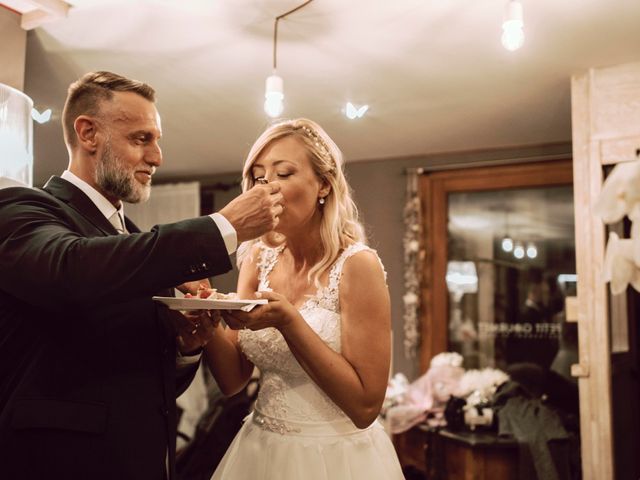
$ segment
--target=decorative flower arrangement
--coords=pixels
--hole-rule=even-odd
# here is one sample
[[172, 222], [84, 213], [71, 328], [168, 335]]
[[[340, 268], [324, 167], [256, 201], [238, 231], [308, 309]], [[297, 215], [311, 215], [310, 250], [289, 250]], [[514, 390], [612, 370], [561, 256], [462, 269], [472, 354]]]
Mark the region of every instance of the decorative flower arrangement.
[[455, 367], [461, 367], [463, 363], [463, 356], [456, 352], [444, 352], [434, 356], [431, 361], [430, 364], [431, 367], [436, 367], [440, 366], [447, 365]]
[[405, 293], [403, 297], [404, 309], [404, 339], [405, 357], [415, 358], [420, 341], [420, 337], [418, 313], [420, 306], [420, 289], [421, 267], [425, 251], [421, 249], [422, 227], [421, 229], [422, 219], [420, 198], [418, 192], [418, 177], [423, 173], [421, 169], [412, 169], [407, 171], [407, 196], [403, 214], [404, 218], [405, 230], [403, 239], [404, 255], [404, 281]]
[[387, 425], [387, 429], [392, 433], [399, 433], [407, 430], [413, 426], [428, 419], [432, 425], [441, 425], [444, 421], [444, 408], [447, 402], [463, 374], [464, 370], [461, 366], [463, 360], [462, 356], [456, 353], [442, 353], [433, 357], [429, 370], [410, 385], [404, 374], [398, 373], [389, 382], [382, 411], [382, 415]]
[[490, 427], [493, 423], [493, 410], [491, 407], [494, 395], [498, 387], [509, 380], [509, 376], [501, 370], [491, 368], [487, 368], [480, 370], [467, 370], [460, 381], [455, 395], [466, 400], [466, 404], [462, 407], [464, 422], [472, 431], [478, 426]]
[[388, 383], [382, 408], [383, 412], [392, 407], [402, 403], [409, 386], [409, 382], [406, 376], [401, 373], [396, 373], [389, 381]]
[[445, 352], [432, 357], [429, 370], [410, 385], [405, 376], [397, 373], [389, 383], [383, 409], [383, 415], [392, 433], [400, 433], [425, 420], [432, 426], [446, 426], [445, 410], [451, 397], [457, 397], [464, 405], [462, 409], [465, 422], [472, 430], [477, 425], [491, 425], [493, 417], [491, 409], [482, 407], [490, 403], [497, 388], [510, 378], [503, 372], [492, 368], [465, 371], [462, 367], [463, 358], [460, 354], [453, 352]]
[[595, 213], [607, 224], [617, 223], [626, 215], [632, 221], [630, 238], [621, 239], [616, 233], [610, 232], [605, 254], [604, 269], [604, 281], [609, 282], [612, 294], [617, 295], [623, 293], [630, 283], [634, 289], [640, 292], [640, 160], [617, 164], [605, 181], [600, 194], [595, 205]]
[[491, 401], [494, 394], [499, 386], [503, 383], [509, 380], [509, 376], [501, 370], [490, 368], [486, 368], [481, 370], [474, 369], [466, 371], [460, 380], [455, 395], [459, 397], [466, 398], [468, 406], [474, 406], [483, 403], [487, 403]]

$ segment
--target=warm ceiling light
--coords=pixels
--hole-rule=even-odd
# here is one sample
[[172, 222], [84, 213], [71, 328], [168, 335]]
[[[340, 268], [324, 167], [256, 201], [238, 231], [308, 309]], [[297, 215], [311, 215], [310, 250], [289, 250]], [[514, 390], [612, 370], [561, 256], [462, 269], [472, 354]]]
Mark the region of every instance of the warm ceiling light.
[[524, 258], [525, 254], [525, 250], [523, 246], [520, 242], [516, 242], [516, 243], [513, 250], [513, 254], [515, 258], [520, 259]]
[[266, 80], [265, 97], [264, 110], [270, 117], [275, 118], [282, 114], [284, 107], [283, 79], [275, 74], [270, 76]]
[[273, 74], [266, 79], [265, 98], [264, 108], [267, 115], [273, 118], [279, 117], [282, 113], [284, 109], [284, 99], [283, 82], [282, 78], [278, 76], [276, 72], [277, 66], [277, 40], [278, 24], [279, 20], [291, 14], [309, 4], [312, 0], [308, 0], [302, 4], [276, 17], [274, 23], [273, 52]]
[[505, 236], [502, 240], [501, 243], [501, 247], [503, 251], [508, 253], [513, 251], [514, 246], [513, 241], [509, 236]]
[[503, 31], [501, 39], [502, 44], [508, 51], [514, 51], [520, 48], [524, 44], [523, 17], [523, 11], [522, 4], [517, 0], [510, 0], [506, 8], [505, 17], [506, 17], [502, 25]]

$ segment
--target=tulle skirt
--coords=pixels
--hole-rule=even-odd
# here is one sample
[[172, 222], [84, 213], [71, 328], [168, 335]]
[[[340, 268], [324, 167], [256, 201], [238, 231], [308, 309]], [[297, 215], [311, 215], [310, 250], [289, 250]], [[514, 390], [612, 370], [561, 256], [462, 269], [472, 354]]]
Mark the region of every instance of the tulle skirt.
[[404, 479], [398, 459], [392, 444], [380, 423], [376, 422], [364, 430], [356, 429], [349, 420], [306, 424], [287, 422], [286, 427], [255, 412], [248, 416], [215, 472], [211, 480], [400, 480]]

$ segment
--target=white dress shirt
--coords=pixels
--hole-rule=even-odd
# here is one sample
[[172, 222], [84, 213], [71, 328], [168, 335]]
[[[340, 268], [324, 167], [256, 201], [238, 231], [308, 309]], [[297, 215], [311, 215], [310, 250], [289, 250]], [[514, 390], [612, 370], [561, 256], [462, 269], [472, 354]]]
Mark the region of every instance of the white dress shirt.
[[[124, 220], [124, 211], [123, 202], [120, 202], [119, 208], [114, 207], [113, 204], [94, 188], [83, 180], [68, 170], [65, 170], [60, 177], [74, 185], [86, 194], [96, 206], [107, 220], [117, 211], [120, 217], [122, 225], [125, 225]], [[218, 213], [214, 213], [209, 215], [216, 224], [220, 232], [227, 250], [229, 254], [234, 253], [237, 248], [237, 234], [235, 230], [228, 220], [222, 215]]]

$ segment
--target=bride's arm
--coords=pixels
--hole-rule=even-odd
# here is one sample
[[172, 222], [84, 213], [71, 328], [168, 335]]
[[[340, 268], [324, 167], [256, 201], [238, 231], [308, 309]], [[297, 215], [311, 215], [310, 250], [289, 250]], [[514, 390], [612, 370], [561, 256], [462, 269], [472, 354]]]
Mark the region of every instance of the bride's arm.
[[[244, 388], [248, 382], [253, 371], [253, 365], [242, 352], [238, 343], [238, 331], [230, 328], [225, 328], [218, 324], [215, 333], [204, 349], [204, 359], [223, 394], [228, 396], [236, 394]], [[237, 291], [240, 298], [252, 298], [258, 285], [257, 272], [253, 251], [243, 262], [240, 269]]]
[[384, 398], [390, 365], [390, 302], [382, 268], [375, 254], [368, 252], [361, 252], [348, 259], [345, 263], [339, 289], [342, 327], [341, 339], [342, 353], [338, 353], [328, 347], [308, 325], [295, 308], [280, 295], [266, 292], [262, 297], [276, 300], [263, 308], [272, 309], [262, 317], [272, 317], [274, 325], [280, 330], [300, 365], [324, 392], [349, 416], [356, 426], [363, 428], [371, 424], [379, 413]]

